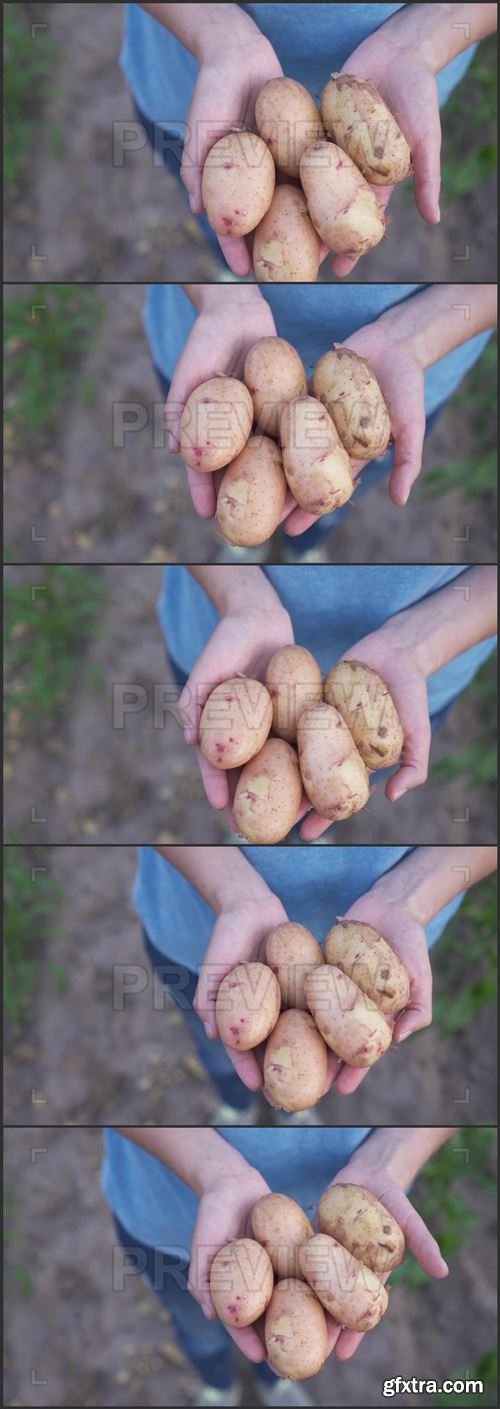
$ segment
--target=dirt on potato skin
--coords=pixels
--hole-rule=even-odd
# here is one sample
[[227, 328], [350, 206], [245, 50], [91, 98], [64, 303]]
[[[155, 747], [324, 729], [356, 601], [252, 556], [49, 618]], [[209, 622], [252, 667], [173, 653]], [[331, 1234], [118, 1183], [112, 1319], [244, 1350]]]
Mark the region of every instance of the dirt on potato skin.
[[[5, 1131], [5, 1181], [11, 1192], [5, 1383], [5, 1403], [15, 1406], [36, 1405], [122, 1406], [185, 1405], [195, 1402], [198, 1380], [178, 1349], [166, 1312], [136, 1274], [125, 1278], [125, 1290], [113, 1289], [113, 1224], [98, 1186], [103, 1141], [100, 1131], [33, 1126]], [[465, 1366], [473, 1367], [494, 1342], [496, 1318], [495, 1273], [496, 1228], [494, 1200], [490, 1190], [480, 1189], [468, 1182], [465, 1196], [477, 1213], [477, 1227], [450, 1259], [450, 1277], [412, 1292], [406, 1282], [392, 1289], [389, 1311], [375, 1333], [366, 1336], [354, 1359], [343, 1364], [332, 1359], [307, 1386], [319, 1405], [383, 1406], [383, 1381], [398, 1376], [441, 1380], [462, 1375]], [[394, 1405], [433, 1405], [432, 1396], [425, 1394], [393, 1396]], [[248, 1364], [243, 1364], [244, 1404], [256, 1405]]]

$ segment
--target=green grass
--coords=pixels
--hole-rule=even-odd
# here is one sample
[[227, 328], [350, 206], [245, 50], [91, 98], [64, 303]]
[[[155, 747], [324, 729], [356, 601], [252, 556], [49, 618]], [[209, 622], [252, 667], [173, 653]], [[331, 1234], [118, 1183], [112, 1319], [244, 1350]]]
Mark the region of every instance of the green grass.
[[497, 153], [495, 138], [496, 118], [496, 43], [493, 36], [481, 43], [463, 80], [452, 94], [442, 113], [443, 137], [442, 186], [443, 205], [473, 193], [496, 169]]
[[[4, 314], [5, 382], [5, 424], [8, 444], [28, 446], [38, 437], [56, 433], [67, 410], [67, 401], [77, 381], [79, 368], [89, 340], [102, 314], [102, 306], [98, 295], [92, 290], [66, 285], [37, 285], [30, 298], [18, 298], [6, 303]], [[83, 390], [86, 405], [92, 400], [93, 388], [87, 377]]]
[[[69, 694], [85, 668], [83, 657], [85, 644], [98, 633], [102, 612], [108, 596], [107, 589], [97, 569], [85, 570], [75, 566], [49, 566], [39, 569], [40, 590], [32, 590], [31, 584], [14, 585], [7, 581], [4, 593], [6, 697], [6, 723], [22, 729], [48, 719], [56, 723], [66, 705]], [[91, 683], [97, 691], [102, 685], [101, 676], [94, 670]]]
[[[46, 851], [7, 845], [4, 849], [4, 1003], [7, 1016], [15, 1022], [20, 1019], [37, 978], [45, 966], [42, 952], [45, 939], [49, 932], [53, 938], [58, 901], [60, 893], [46, 866]], [[59, 989], [66, 976], [61, 965], [51, 965], [50, 969]]]
[[[496, 1183], [493, 1166], [496, 1142], [494, 1129], [471, 1128], [458, 1130], [442, 1149], [429, 1162], [419, 1177], [411, 1196], [412, 1203], [432, 1230], [446, 1259], [453, 1255], [473, 1233], [480, 1221], [479, 1216], [467, 1198], [467, 1188], [474, 1184], [492, 1193], [496, 1193]], [[409, 1258], [391, 1274], [391, 1285], [403, 1283], [413, 1292], [428, 1284], [428, 1275], [414, 1258]]]
[[33, 4], [7, 3], [4, 7], [4, 179], [6, 187], [17, 187], [27, 173], [37, 130], [37, 117], [49, 90], [49, 83], [58, 59], [57, 47], [51, 39], [47, 29], [40, 29], [32, 36], [32, 24], [45, 23], [49, 6], [42, 3]]
[[464, 384], [450, 401], [450, 407], [459, 406], [467, 411], [474, 434], [474, 450], [472, 454], [438, 468], [426, 474], [423, 479], [424, 491], [435, 498], [455, 488], [460, 488], [466, 501], [495, 496], [497, 485], [497, 466], [495, 422], [497, 371], [497, 350], [496, 339], [491, 339], [484, 349], [478, 362], [468, 375]]
[[480, 1403], [495, 1406], [497, 1402], [496, 1394], [497, 1386], [497, 1346], [493, 1346], [485, 1352], [477, 1363], [453, 1374], [453, 1380], [481, 1380], [483, 1384], [483, 1390], [481, 1398], [475, 1393], [456, 1392], [448, 1394], [442, 1393], [432, 1398], [432, 1405], [446, 1406], [476, 1406]]
[[433, 764], [430, 769], [429, 780], [432, 786], [447, 784], [459, 777], [467, 780], [472, 788], [491, 783], [496, 778], [497, 768], [497, 754], [495, 742], [496, 726], [496, 701], [497, 697], [496, 676], [496, 652], [483, 665], [468, 688], [468, 693], [474, 695], [480, 726], [479, 738], [467, 747]]
[[[450, 922], [435, 951], [435, 978], [437, 993], [433, 1006], [434, 1020], [445, 1035], [463, 1031], [496, 997], [496, 960], [497, 907], [496, 878], [488, 877], [466, 894], [460, 909]], [[464, 943], [464, 921], [467, 926], [467, 935]]]

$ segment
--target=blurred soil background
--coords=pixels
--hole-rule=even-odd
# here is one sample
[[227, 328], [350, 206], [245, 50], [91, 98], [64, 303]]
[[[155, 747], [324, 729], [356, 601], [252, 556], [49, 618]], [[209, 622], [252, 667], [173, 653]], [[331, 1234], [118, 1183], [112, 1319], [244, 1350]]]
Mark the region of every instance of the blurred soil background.
[[[5, 557], [9, 562], [131, 562], [286, 561], [289, 541], [280, 533], [259, 550], [231, 550], [212, 521], [198, 518], [193, 509], [180, 456], [170, 456], [164, 442], [162, 398], [141, 322], [145, 289], [139, 285], [100, 285], [91, 290], [64, 284], [42, 289], [28, 284], [7, 286], [5, 317], [6, 407], [5, 452]], [[337, 562], [489, 562], [496, 558], [496, 440], [495, 436], [496, 346], [492, 340], [441, 414], [425, 445], [423, 470], [404, 511], [390, 503], [386, 479], [363, 497], [355, 495], [349, 510], [321, 546], [322, 559]]]
[[[132, 103], [118, 64], [123, 24], [123, 5], [116, 3], [80, 4], [9, 3], [4, 6], [7, 44], [6, 80], [8, 141], [5, 273], [7, 280], [69, 281], [218, 280], [225, 270], [210, 249], [175, 178], [154, 165], [148, 146], [128, 154], [123, 165], [112, 165], [112, 124], [136, 121]], [[392, 199], [389, 237], [359, 264], [353, 279], [365, 282], [414, 280], [416, 274], [431, 281], [496, 280], [495, 169], [495, 115], [496, 83], [495, 40], [482, 43], [465, 78], [444, 111], [442, 222], [436, 229], [425, 225], [416, 212], [411, 189], [400, 188]], [[320, 277], [333, 278], [328, 259]], [[325, 78], [333, 65], [325, 63]]]
[[[6, 1013], [5, 1118], [7, 1123], [56, 1125], [207, 1123], [214, 1120], [217, 1098], [178, 1009], [152, 977], [143, 949], [140, 925], [131, 900], [136, 858], [133, 846], [6, 847], [5, 851], [6, 943], [5, 989]], [[496, 1106], [495, 1050], [496, 934], [495, 877], [473, 888], [431, 954], [434, 982], [434, 1019], [431, 1027], [388, 1052], [349, 1099], [330, 1092], [317, 1110], [327, 1125], [412, 1124], [415, 1119], [422, 1123], [475, 1125], [494, 1121]], [[271, 1107], [262, 1099], [259, 1119], [263, 1124], [272, 1124]]]
[[[183, 1405], [195, 1402], [198, 1382], [177, 1346], [167, 1314], [137, 1275], [126, 1278], [124, 1292], [112, 1292], [113, 1224], [98, 1187], [103, 1140], [97, 1130], [35, 1128], [6, 1130], [7, 1256], [6, 1405], [38, 1405], [116, 1406]], [[383, 1381], [399, 1374], [408, 1379], [482, 1378], [484, 1394], [394, 1395], [394, 1405], [495, 1405], [496, 1230], [495, 1135], [494, 1130], [459, 1130], [416, 1182], [411, 1197], [438, 1237], [451, 1269], [446, 1281], [432, 1283], [410, 1258], [393, 1276], [389, 1312], [375, 1333], [366, 1336], [353, 1361], [343, 1364], [330, 1359], [320, 1375], [307, 1383], [319, 1405], [376, 1406], [388, 1403], [382, 1392]], [[244, 1365], [244, 1404], [256, 1405], [248, 1370]]]

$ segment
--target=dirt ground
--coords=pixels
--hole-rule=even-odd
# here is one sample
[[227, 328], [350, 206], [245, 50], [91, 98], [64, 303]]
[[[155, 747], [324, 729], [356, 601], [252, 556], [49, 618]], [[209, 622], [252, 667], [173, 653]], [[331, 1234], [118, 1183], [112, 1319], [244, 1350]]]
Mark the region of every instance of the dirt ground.
[[[175, 1343], [166, 1313], [137, 1277], [128, 1278], [124, 1294], [112, 1291], [113, 1227], [98, 1186], [102, 1136], [95, 1130], [33, 1128], [6, 1131], [6, 1183], [12, 1194], [12, 1212], [9, 1221], [9, 1263], [23, 1273], [22, 1289], [13, 1271], [9, 1276], [5, 1403], [11, 1406], [37, 1405], [120, 1406], [192, 1404], [197, 1381]], [[307, 1383], [319, 1405], [378, 1406], [387, 1402], [382, 1393], [382, 1381], [395, 1375], [443, 1378], [459, 1376], [465, 1367], [475, 1365], [495, 1339], [495, 1207], [490, 1191], [477, 1191], [468, 1182], [467, 1199], [479, 1216], [474, 1232], [450, 1258], [450, 1279], [413, 1291], [406, 1282], [393, 1288], [389, 1312], [375, 1334], [366, 1336], [354, 1360], [343, 1365], [330, 1359], [320, 1375]], [[432, 1405], [429, 1395], [402, 1395], [390, 1400], [397, 1405]], [[245, 1368], [245, 1405], [257, 1404]]]
[[[211, 809], [203, 793], [194, 752], [184, 747], [175, 713], [177, 690], [168, 678], [161, 636], [154, 611], [161, 585], [162, 569], [154, 565], [81, 567], [83, 594], [86, 574], [100, 574], [109, 587], [109, 599], [100, 619], [99, 634], [81, 654], [81, 668], [63, 718], [37, 721], [37, 727], [19, 733], [19, 721], [6, 739], [6, 825], [8, 838], [27, 843], [89, 843], [132, 844], [154, 842], [201, 843], [238, 842], [234, 833], [228, 831], [224, 816]], [[364, 811], [327, 833], [329, 844], [371, 844], [425, 843], [476, 844], [496, 841], [496, 802], [493, 782], [472, 787], [462, 775], [438, 786], [428, 784], [406, 795], [396, 804], [389, 804], [381, 787], [375, 789]], [[433, 740], [431, 762], [442, 759], [479, 739], [483, 728], [473, 689], [462, 694]], [[145, 689], [143, 710], [125, 716], [124, 727], [112, 727], [112, 705], [124, 682]], [[32, 584], [41, 583], [41, 568], [8, 566], [6, 582]], [[166, 718], [154, 720], [155, 685], [169, 697]], [[103, 681], [99, 689], [95, 683], [96, 670]]]
[[[134, 120], [132, 102], [118, 66], [124, 6], [117, 3], [48, 5], [45, 29], [34, 42], [43, 43], [44, 33], [58, 45], [60, 59], [36, 129], [30, 185], [11, 199], [7, 213], [5, 267], [6, 280], [68, 281], [218, 280], [222, 267], [212, 254], [175, 179], [154, 165], [148, 146], [129, 154], [124, 166], [112, 165], [112, 124]], [[392, 202], [389, 237], [361, 262], [353, 278], [364, 282], [425, 280], [463, 282], [496, 279], [495, 187], [490, 177], [467, 196], [444, 207], [440, 227], [424, 226], [406, 193], [398, 190]], [[320, 277], [333, 279], [328, 259]], [[469, 100], [466, 80], [463, 87], [465, 109]]]
[[[156, 442], [162, 414], [157, 380], [151, 365], [141, 318], [145, 292], [141, 285], [100, 285], [95, 291], [104, 310], [96, 331], [84, 341], [82, 359], [75, 378], [73, 395], [60, 406], [56, 432], [25, 449], [6, 449], [5, 535], [10, 562], [206, 562], [233, 556], [212, 521], [203, 521], [194, 514], [180, 459]], [[363, 498], [355, 497], [348, 515], [329, 536], [324, 549], [327, 560], [337, 562], [492, 562], [496, 556], [496, 516], [492, 495], [466, 499], [460, 487], [434, 499], [425, 488], [425, 473], [476, 453], [478, 430], [475, 415], [464, 395], [467, 381], [445, 409], [426, 442], [423, 472], [404, 511], [392, 505], [384, 482]], [[146, 409], [147, 423], [143, 430], [126, 433], [123, 448], [112, 442], [113, 408], [124, 401]], [[238, 556], [272, 562], [284, 560], [286, 537], [277, 534], [264, 549]], [[10, 285], [9, 296], [40, 299], [32, 285]], [[92, 407], [87, 406], [87, 386], [93, 387]]]
[[[181, 1015], [157, 984], [153, 984], [143, 950], [139, 923], [130, 899], [137, 857], [134, 847], [65, 847], [37, 849], [36, 865], [46, 865], [60, 892], [53, 934], [44, 947], [43, 971], [21, 1020], [8, 1030], [5, 1075], [5, 1118], [8, 1124], [89, 1125], [111, 1123], [162, 1124], [202, 1124], [214, 1118], [216, 1095], [198, 1059]], [[430, 1124], [481, 1124], [495, 1120], [496, 1086], [492, 1054], [495, 1050], [495, 1012], [492, 1004], [464, 1030], [449, 1036], [436, 1024], [399, 1049], [391, 1049], [354, 1095], [347, 1099], [331, 1093], [317, 1111], [325, 1125], [408, 1124], [418, 1110], [419, 1120]], [[438, 945], [432, 955], [435, 1000], [444, 1000], [457, 990], [453, 972], [443, 971]], [[130, 966], [125, 997], [113, 1003], [113, 966]], [[472, 941], [471, 920], [462, 914], [457, 942], [457, 954]], [[34, 861], [29, 849], [22, 849], [23, 862], [29, 871]], [[270, 1107], [262, 1101], [262, 1123], [271, 1123]], [[62, 967], [65, 985], [61, 994], [59, 976]]]

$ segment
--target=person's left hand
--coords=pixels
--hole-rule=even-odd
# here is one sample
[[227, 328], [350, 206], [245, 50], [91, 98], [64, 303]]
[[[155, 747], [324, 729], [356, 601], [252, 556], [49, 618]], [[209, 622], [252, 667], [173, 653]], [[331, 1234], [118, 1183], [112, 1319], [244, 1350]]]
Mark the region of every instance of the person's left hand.
[[[431, 1278], [442, 1279], [448, 1275], [448, 1267], [442, 1256], [437, 1242], [399, 1184], [387, 1171], [381, 1170], [374, 1171], [363, 1167], [362, 1157], [347, 1164], [336, 1176], [332, 1184], [342, 1183], [357, 1184], [369, 1190], [383, 1203], [399, 1224], [403, 1231], [407, 1248], [416, 1258], [422, 1268]], [[342, 1361], [351, 1359], [363, 1339], [363, 1334], [342, 1328], [335, 1343], [335, 1357]], [[389, 1277], [387, 1273], [380, 1279], [385, 1283]]]
[[[373, 82], [396, 119], [410, 147], [412, 158], [416, 205], [422, 218], [431, 225], [439, 223], [441, 127], [437, 84], [430, 60], [424, 50], [415, 44], [411, 35], [407, 44], [396, 41], [396, 27], [390, 21], [362, 42], [343, 66], [342, 72]], [[341, 254], [333, 259], [332, 270], [339, 278], [349, 275], [358, 261]], [[384, 212], [395, 187], [373, 185], [372, 188]]]
[[[407, 341], [397, 336], [394, 323], [386, 327], [382, 318], [358, 330], [342, 345], [368, 360], [376, 376], [388, 408], [394, 449], [394, 461], [389, 480], [389, 494], [394, 503], [399, 506], [406, 505], [411, 489], [421, 470], [423, 445], [425, 430], [424, 381], [423, 371], [415, 352]], [[295, 537], [301, 534], [315, 522], [317, 517], [297, 507], [290, 512], [285, 525], [287, 534]], [[351, 467], [354, 478], [358, 477], [368, 462], [352, 461]]]
[[[397, 1045], [411, 1034], [429, 1025], [432, 1019], [432, 973], [424, 928], [415, 918], [404, 903], [388, 902], [376, 888], [358, 899], [341, 919], [360, 921], [369, 924], [387, 940], [406, 968], [410, 981], [410, 996], [408, 1004], [403, 1013], [395, 1021], [393, 1031], [393, 1043]], [[343, 1095], [351, 1095], [369, 1074], [370, 1068], [359, 1068], [344, 1064], [335, 1082], [335, 1090]]]

